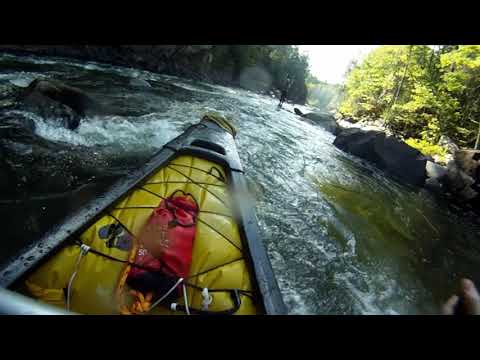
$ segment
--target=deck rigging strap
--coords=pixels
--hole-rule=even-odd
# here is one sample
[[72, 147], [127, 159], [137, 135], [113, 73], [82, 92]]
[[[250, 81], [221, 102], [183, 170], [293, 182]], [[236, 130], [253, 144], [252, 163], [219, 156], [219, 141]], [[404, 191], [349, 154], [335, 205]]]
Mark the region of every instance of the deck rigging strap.
[[80, 263], [83, 257], [87, 254], [90, 249], [90, 247], [82, 243], [81, 248], [81, 249], [74, 268], [74, 271], [71, 276], [67, 287], [66, 298], [66, 311], [70, 311], [71, 290], [72, 285], [75, 278], [78, 272]]
[[[128, 261], [119, 259], [103, 253], [86, 245], [79, 239], [76, 240], [77, 245], [81, 246], [81, 251], [77, 265], [79, 265], [80, 260], [88, 251], [95, 255], [102, 256], [111, 260], [127, 264], [132, 267], [136, 267], [149, 272], [150, 274], [166, 276], [176, 280], [176, 284], [150, 306], [149, 311], [162, 302], [173, 291], [182, 283], [183, 290], [183, 294], [185, 305], [175, 304], [171, 304], [171, 308], [175, 311], [181, 310], [189, 314], [233, 314], [241, 307], [241, 295], [249, 296], [253, 301], [253, 291], [238, 289], [210, 289], [199, 287], [184, 280], [193, 278], [240, 260], [244, 259], [242, 249], [238, 246], [230, 239], [212, 226], [197, 216], [196, 220], [201, 222], [217, 233], [235, 247], [242, 253], [242, 257], [214, 267], [190, 276], [186, 278], [179, 278], [157, 271], [145, 267]], [[231, 295], [234, 305], [231, 309], [213, 312], [208, 310], [208, 306], [212, 300], [211, 294], [207, 300], [204, 296], [205, 290], [212, 293], [217, 292], [227, 292]], [[225, 182], [223, 175], [218, 168], [212, 166], [208, 172], [204, 170], [190, 166], [175, 164], [170, 164], [166, 166], [177, 172], [189, 180], [183, 183], [195, 184], [219, 200], [223, 205], [228, 206], [222, 199], [200, 183], [196, 182], [186, 174], [176, 169], [170, 167], [170, 165], [186, 167], [199, 170], [206, 173], [220, 181]], [[186, 285], [202, 292], [203, 301], [201, 310], [189, 307], [186, 291]], [[193, 199], [199, 212], [202, 212], [198, 203], [193, 195], [180, 189], [175, 190], [168, 198], [162, 196], [139, 185], [137, 189], [145, 191], [162, 199], [167, 202], [177, 193], [180, 192]], [[132, 231], [125, 226], [116, 216], [108, 212], [107, 215], [111, 217], [121, 226], [134, 238], [136, 238]], [[67, 293], [68, 295], [67, 302], [68, 306], [69, 302], [71, 283], [79, 269], [76, 269], [69, 284]], [[112, 210], [135, 209], [139, 207], [125, 207], [123, 208], [115, 208]], [[170, 204], [187, 212], [190, 213], [189, 209], [182, 208], [181, 206], [174, 204]], [[220, 177], [213, 175], [213, 168], [217, 171]], [[162, 260], [162, 268], [168, 266]], [[209, 213], [227, 216], [220, 213], [210, 212]], [[87, 252], [83, 250], [88, 247]]]
[[224, 200], [207, 188], [201, 185], [197, 182], [196, 182], [190, 177], [184, 173], [174, 168], [170, 167], [170, 165], [167, 165], [166, 167], [177, 172], [186, 178], [194, 184], [196, 185], [210, 194], [218, 200], [224, 205], [227, 207], [227, 205]]
[[[156, 206], [127, 206], [123, 207], [116, 207], [111, 210], [134, 210], [147, 209], [145, 210], [155, 209], [158, 207]], [[221, 213], [219, 212], [210, 211], [200, 210], [199, 213], [211, 214], [226, 217], [232, 218], [234, 216], [233, 215]]]
[[[166, 184], [193, 184], [192, 182], [188, 181], [150, 181], [152, 182], [147, 182], [143, 184], [145, 185]], [[206, 182], [196, 182], [199, 184], [210, 186], [225, 187], [225, 185], [212, 183]]]
[[[201, 168], [196, 167], [188, 165], [181, 164], [177, 164], [172, 162], [168, 164], [170, 165], [168, 166], [176, 166], [189, 168], [197, 170], [207, 174], [224, 183], [226, 183], [226, 180], [221, 172], [217, 167], [213, 166], [207, 171]], [[219, 175], [220, 176], [216, 176], [214, 175], [212, 170], [216, 170]]]
[[[208, 288], [209, 293], [222, 292], [226, 292], [230, 294], [234, 304], [234, 306], [230, 309], [218, 311], [211, 311], [189, 307], [188, 310], [191, 314], [206, 315], [225, 315], [234, 314], [241, 307], [241, 295], [246, 296], [253, 300], [255, 300], [253, 296], [254, 292], [250, 290], [238, 289], [222, 289]], [[152, 309], [160, 304], [180, 283], [193, 289], [198, 290], [203, 292], [206, 288], [201, 287], [187, 282], [186, 280], [213, 270], [244, 258], [241, 258], [215, 267], [202, 272], [202, 273], [192, 275], [186, 278], [177, 278], [173, 276], [161, 273], [161, 276], [165, 277], [169, 277], [176, 280], [176, 284], [157, 300], [153, 303], [148, 312]], [[100, 256], [135, 267], [145, 270], [155, 275], [160, 273], [156, 271], [128, 261], [116, 258], [87, 246], [78, 238], [75, 243], [80, 246], [89, 248], [87, 252]], [[175, 311], [187, 311], [187, 306], [175, 304]], [[78, 262], [81, 258], [87, 254], [85, 251], [84, 255], [80, 256]], [[75, 276], [78, 269], [74, 273]], [[72, 285], [69, 282], [69, 287]], [[66, 293], [69, 294], [69, 289]]]
[[[222, 237], [241, 252], [242, 254], [242, 249], [237, 245], [230, 239], [225, 235], [216, 229], [211, 225], [202, 219], [197, 216], [196, 220], [202, 223], [211, 229]], [[168, 198], [166, 198], [156, 193], [142, 187], [136, 187], [137, 189], [145, 191], [164, 200]], [[187, 209], [183, 209], [184, 211], [189, 212]]]

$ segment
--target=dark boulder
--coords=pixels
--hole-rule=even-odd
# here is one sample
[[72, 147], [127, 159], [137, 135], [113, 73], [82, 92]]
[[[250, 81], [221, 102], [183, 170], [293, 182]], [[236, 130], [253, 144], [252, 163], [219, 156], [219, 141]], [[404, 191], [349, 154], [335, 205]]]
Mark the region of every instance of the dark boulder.
[[79, 89], [51, 80], [40, 80], [36, 79], [25, 89], [21, 97], [19, 105], [22, 109], [36, 113], [46, 119], [60, 122], [61, 125], [69, 129], [74, 129], [78, 127], [82, 117], [104, 113], [104, 108], [83, 91]]
[[31, 53], [41, 55], [71, 57], [83, 60], [104, 62], [116, 65], [140, 68], [150, 71], [159, 72], [164, 72], [169, 74], [197, 79], [207, 79], [212, 69], [211, 65], [213, 51], [216, 46], [212, 45], [117, 45], [113, 46], [101, 45], [0, 45], [0, 51], [6, 51], [20, 54]]
[[335, 118], [330, 114], [326, 113], [314, 112], [309, 113], [303, 114], [303, 117], [307, 118], [311, 120], [319, 123], [322, 122], [331, 122], [331, 121], [335, 122]]
[[56, 141], [52, 141], [35, 134], [35, 124], [32, 120], [17, 112], [2, 112], [0, 116], [0, 198], [10, 198], [17, 193], [51, 193], [67, 191], [87, 181], [93, 176], [100, 177], [107, 173], [110, 164], [100, 150], [94, 147], [78, 146]]
[[337, 123], [332, 115], [328, 114], [314, 113], [308, 113], [310, 114], [305, 114], [303, 117], [312, 121], [316, 124], [319, 125], [329, 132], [333, 134], [337, 134]]
[[294, 108], [294, 111], [296, 115], [300, 116], [304, 116], [304, 115], [298, 108]]
[[102, 111], [102, 106], [80, 89], [66, 85], [56, 81], [50, 80], [42, 80], [36, 79], [26, 88], [25, 97], [31, 96], [33, 94], [40, 94], [67, 106], [74, 110], [79, 116], [94, 115]]
[[426, 158], [419, 151], [400, 141], [381, 132], [373, 131], [365, 131], [355, 128], [351, 128], [342, 130], [335, 139], [334, 145], [344, 151], [362, 158], [373, 163], [380, 169], [395, 176], [405, 182], [417, 186], [424, 186], [426, 178]]
[[24, 110], [32, 112], [40, 116], [47, 121], [56, 123], [62, 127], [73, 130], [79, 126], [81, 120], [81, 116], [68, 106], [60, 103], [41, 94], [37, 93], [32, 93], [23, 100], [21, 105]]
[[310, 120], [316, 124], [319, 125], [328, 131], [335, 134], [337, 130], [337, 124], [334, 117], [330, 114], [326, 113], [312, 112], [313, 113], [308, 113], [300, 115], [303, 117]]

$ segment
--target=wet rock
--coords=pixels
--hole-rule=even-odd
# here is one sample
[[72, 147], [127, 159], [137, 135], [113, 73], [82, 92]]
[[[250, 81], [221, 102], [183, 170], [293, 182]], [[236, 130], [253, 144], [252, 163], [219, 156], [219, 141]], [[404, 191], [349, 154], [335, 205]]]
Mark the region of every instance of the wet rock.
[[354, 119], [350, 117], [345, 117], [341, 119], [341, 120], [351, 124], [355, 124], [357, 121]]
[[451, 155], [453, 160], [448, 161], [446, 169], [446, 176], [443, 176], [438, 179], [441, 183], [446, 193], [450, 194], [451, 198], [459, 204], [468, 205], [476, 201], [478, 206], [478, 202], [480, 190], [479, 172], [480, 172], [479, 162], [480, 158], [480, 151], [474, 150], [455, 150], [454, 155]]
[[425, 182], [425, 187], [436, 192], [441, 192], [443, 188], [442, 185], [442, 183], [436, 178], [428, 178]]
[[109, 173], [109, 163], [106, 157], [94, 147], [78, 146], [45, 139], [35, 134], [35, 123], [30, 119], [19, 113], [14, 112], [0, 113], [0, 198], [11, 198], [17, 193], [51, 193], [68, 191], [85, 182], [92, 176], [102, 177]]
[[337, 126], [340, 128], [355, 128], [360, 129], [366, 131], [376, 131], [385, 133], [389, 136], [394, 135], [390, 131], [386, 129], [381, 121], [354, 121], [351, 119], [347, 119], [343, 118], [337, 120]]
[[478, 171], [480, 163], [480, 150], [459, 150], [455, 152], [454, 161], [457, 167], [471, 177], [478, 178]]
[[469, 201], [474, 199], [477, 198], [478, 194], [478, 193], [469, 186], [466, 186], [465, 188], [461, 190], [458, 194], [461, 198], [466, 200]]
[[326, 130], [330, 132], [335, 134], [337, 130], [337, 124], [334, 116], [328, 113], [313, 112], [309, 113], [302, 113], [298, 108], [294, 108], [294, 112], [298, 115], [302, 117], [310, 120], [316, 124], [322, 126]]
[[450, 190], [454, 193], [458, 193], [462, 191], [465, 187], [469, 187], [475, 183], [474, 179], [459, 168], [455, 162], [450, 162], [447, 166], [447, 176], [445, 182]]
[[27, 87], [24, 93], [24, 97], [27, 98], [34, 95], [39, 95], [67, 106], [81, 116], [91, 115], [95, 115], [103, 110], [101, 105], [83, 91], [77, 88], [69, 86], [57, 81], [51, 80], [42, 80], [36, 79]]
[[25, 98], [22, 103], [22, 109], [32, 112], [40, 116], [50, 122], [54, 122], [62, 127], [73, 130], [79, 126], [81, 120], [81, 116], [68, 106], [40, 94], [36, 93], [32, 93]]
[[431, 178], [439, 180], [446, 176], [448, 171], [446, 167], [439, 165], [434, 162], [430, 161], [426, 161], [426, 172], [428, 177]]
[[78, 127], [82, 118], [88, 116], [107, 113], [103, 106], [81, 90], [61, 83], [53, 80], [40, 80], [36, 79], [17, 96], [16, 109], [29, 111], [39, 115], [48, 121], [55, 121], [61, 126], [72, 130]]
[[426, 179], [426, 159], [420, 152], [401, 141], [392, 137], [388, 136], [381, 132], [373, 131], [365, 131], [355, 128], [350, 128], [341, 130], [333, 144], [342, 150], [362, 158], [374, 164], [379, 168], [410, 184], [418, 186], [423, 186]]

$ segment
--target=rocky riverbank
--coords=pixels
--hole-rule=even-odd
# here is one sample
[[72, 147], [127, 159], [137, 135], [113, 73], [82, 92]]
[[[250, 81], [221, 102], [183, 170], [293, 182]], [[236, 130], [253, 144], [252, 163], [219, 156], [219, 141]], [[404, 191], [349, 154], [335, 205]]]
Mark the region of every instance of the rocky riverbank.
[[396, 137], [384, 127], [382, 122], [351, 122], [345, 119], [337, 119], [336, 139], [333, 144], [340, 149], [369, 161], [381, 169], [391, 174], [401, 181], [417, 186], [423, 186], [436, 193], [447, 197], [454, 203], [469, 209], [480, 211], [480, 150], [461, 149], [449, 139], [445, 137], [441, 138], [439, 144], [448, 150], [444, 160], [437, 157], [426, 156]]

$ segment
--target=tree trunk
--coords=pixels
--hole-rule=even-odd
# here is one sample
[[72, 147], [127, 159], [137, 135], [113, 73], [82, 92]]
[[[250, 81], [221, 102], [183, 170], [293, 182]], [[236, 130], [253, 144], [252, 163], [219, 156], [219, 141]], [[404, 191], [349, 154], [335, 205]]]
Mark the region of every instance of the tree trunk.
[[385, 120], [385, 125], [388, 125], [390, 118], [391, 111], [397, 100], [403, 85], [409, 65], [412, 51], [414, 45], [410, 45], [409, 47], [409, 51], [406, 64], [405, 63], [404, 71], [395, 95], [391, 104], [388, 112], [387, 117]]
[[[479, 122], [479, 126], [477, 131], [477, 135], [474, 147], [475, 150], [479, 149], [478, 148], [480, 137], [480, 120]], [[472, 108], [477, 104], [478, 100], [478, 98], [477, 98], [472, 106]], [[468, 117], [470, 117], [472, 111], [471, 109]]]
[[406, 64], [405, 65], [403, 74], [398, 88], [396, 93], [391, 107], [393, 107], [395, 104], [397, 100], [401, 90], [402, 89], [405, 78], [409, 65], [412, 51], [413, 45], [410, 45]]

